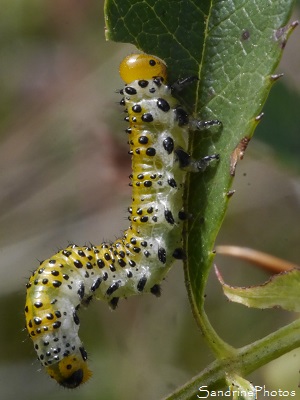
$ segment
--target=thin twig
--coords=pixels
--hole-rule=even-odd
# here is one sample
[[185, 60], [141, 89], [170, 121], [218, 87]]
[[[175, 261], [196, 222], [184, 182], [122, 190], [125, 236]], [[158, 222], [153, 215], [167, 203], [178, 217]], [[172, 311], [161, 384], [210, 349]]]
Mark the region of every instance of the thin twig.
[[219, 254], [227, 255], [239, 258], [248, 261], [273, 273], [278, 273], [286, 271], [297, 268], [298, 268], [299, 270], [300, 266], [266, 253], [249, 248], [245, 247], [227, 245], [216, 246], [216, 252]]

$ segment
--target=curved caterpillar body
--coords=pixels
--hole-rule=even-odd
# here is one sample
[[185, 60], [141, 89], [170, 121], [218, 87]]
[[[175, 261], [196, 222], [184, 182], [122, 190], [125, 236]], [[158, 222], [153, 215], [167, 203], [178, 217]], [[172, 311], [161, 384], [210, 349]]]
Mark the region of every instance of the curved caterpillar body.
[[27, 286], [27, 296], [25, 310], [27, 330], [34, 343], [38, 358], [51, 377], [64, 387], [73, 388], [88, 380], [91, 375], [86, 363], [87, 354], [78, 335], [79, 323], [77, 312], [81, 304], [87, 305], [92, 297], [107, 301], [112, 308], [116, 307], [119, 298], [147, 292], [160, 296], [160, 285], [175, 259], [183, 259], [182, 238], [183, 221], [187, 215], [183, 209], [183, 190], [187, 170], [198, 171], [203, 169], [211, 159], [219, 158], [215, 155], [193, 162], [187, 153], [189, 130], [219, 123], [218, 121], [199, 122], [189, 119], [187, 114], [172, 95], [170, 86], [166, 85], [166, 65], [160, 60], [150, 55], [140, 54], [127, 56], [120, 65], [120, 74], [127, 85], [119, 92], [124, 96], [120, 103], [125, 106], [128, 115], [125, 119], [129, 122], [128, 132], [133, 172], [130, 176], [132, 189], [132, 203], [129, 209], [130, 226], [119, 239], [112, 243], [104, 243], [99, 246], [81, 247], [71, 245], [44, 262], [32, 275]]

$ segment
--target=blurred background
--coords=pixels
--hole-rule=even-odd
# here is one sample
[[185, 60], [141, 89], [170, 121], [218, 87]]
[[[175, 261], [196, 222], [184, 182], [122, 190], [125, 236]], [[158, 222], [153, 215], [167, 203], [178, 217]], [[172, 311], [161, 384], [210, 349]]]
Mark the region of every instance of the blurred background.
[[[126, 210], [130, 200], [128, 181], [130, 167], [122, 109], [118, 104], [120, 96], [114, 91], [122, 86], [118, 73], [119, 62], [134, 47], [104, 41], [103, 2], [63, 0], [59, 2], [33, 0], [21, 1], [1, 0], [0, 29], [0, 256], [0, 386], [2, 399], [94, 399], [132, 399], [157, 400], [188, 380], [213, 360], [194, 322], [187, 299], [181, 264], [175, 265], [163, 286], [163, 296], [159, 299], [147, 295], [123, 301], [114, 313], [103, 303], [94, 301], [87, 311], [81, 312], [81, 336], [89, 353], [93, 379], [77, 391], [64, 390], [48, 378], [36, 360], [36, 354], [24, 328], [25, 283], [37, 264], [71, 242], [81, 245], [91, 242], [96, 244], [117, 237], [128, 225]], [[233, 196], [225, 222], [218, 238], [218, 243], [252, 247], [300, 264], [299, 232], [300, 208], [299, 162], [300, 146], [300, 32], [298, 27], [289, 41], [278, 71], [286, 74], [273, 88], [264, 109], [265, 115], [248, 149], [244, 160], [238, 164]], [[251, 310], [226, 301], [213, 273], [207, 291], [207, 311], [217, 331], [233, 345], [242, 346], [269, 333], [292, 320], [295, 315], [277, 310]], [[250, 377], [255, 385], [265, 385], [272, 390], [299, 390], [300, 351], [294, 351], [260, 369]], [[239, 261], [217, 256], [216, 261], [228, 284], [245, 285], [263, 283], [269, 277], [266, 273]], [[300, 19], [299, 1], [293, 19]]]

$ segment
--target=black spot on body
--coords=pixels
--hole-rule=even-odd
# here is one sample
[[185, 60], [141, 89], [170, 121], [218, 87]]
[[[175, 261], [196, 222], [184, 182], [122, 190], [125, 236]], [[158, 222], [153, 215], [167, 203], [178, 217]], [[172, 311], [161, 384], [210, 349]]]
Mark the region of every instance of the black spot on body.
[[175, 222], [171, 211], [167, 209], [165, 209], [164, 214], [166, 220], [169, 224], [173, 225]]
[[144, 276], [141, 278], [140, 279], [137, 284], [137, 290], [140, 292], [144, 290], [147, 280], [147, 278], [148, 277]]
[[154, 77], [153, 82], [156, 86], [160, 87], [163, 81], [163, 78], [161, 77]]
[[156, 152], [155, 148], [151, 147], [149, 147], [148, 149], [147, 147], [146, 154], [147, 155], [152, 157], [153, 156], [155, 156]]
[[74, 260], [74, 264], [76, 268], [82, 268], [83, 266], [83, 265], [80, 260]]
[[104, 256], [104, 257], [106, 261], [110, 261], [111, 259], [111, 257], [109, 253], [105, 253]]
[[139, 79], [138, 84], [141, 88], [146, 88], [148, 86], [149, 82], [150, 81], [144, 80], [140, 80]]
[[138, 93], [137, 92], [135, 88], [128, 86], [126, 86], [124, 90], [126, 94], [130, 95], [134, 95]]
[[141, 118], [143, 122], [147, 122], [148, 123], [153, 121], [153, 117], [151, 113], [144, 113]]
[[165, 150], [166, 150], [168, 154], [171, 154], [173, 152], [174, 148], [174, 142], [172, 138], [170, 137], [168, 137], [163, 140], [163, 146]]
[[134, 104], [136, 105], [132, 106], [132, 111], [136, 113], [140, 113], [142, 110], [141, 106], [138, 104]]
[[59, 321], [57, 321], [52, 324], [52, 325], [54, 329], [58, 329], [61, 325], [61, 322]]
[[187, 113], [183, 108], [179, 107], [178, 106], [175, 110], [175, 118], [177, 122], [178, 120], [178, 125], [180, 126], [187, 125], [189, 122], [189, 118]]
[[109, 296], [113, 294], [120, 286], [121, 281], [116, 281], [118, 282], [115, 282], [109, 286], [106, 292], [107, 295]]
[[121, 267], [124, 268], [126, 266], [126, 262], [121, 258], [118, 258], [118, 262]]
[[83, 299], [85, 291], [85, 287], [83, 283], [81, 283], [77, 293], [78, 293], [78, 294], [81, 300], [82, 299]]
[[158, 257], [159, 261], [163, 263], [164, 265], [166, 262], [166, 250], [163, 248], [159, 248], [158, 251]]
[[91, 289], [92, 292], [96, 291], [99, 287], [101, 283], [102, 279], [101, 281], [101, 278], [97, 278], [97, 280], [92, 284]]
[[105, 264], [103, 260], [102, 259], [98, 259], [97, 262], [98, 267], [100, 268], [104, 268], [105, 266]]
[[164, 112], [168, 112], [170, 110], [170, 106], [168, 102], [164, 99], [162, 98], [158, 98], [157, 103], [157, 107]]
[[169, 178], [167, 182], [168, 182], [169, 186], [173, 187], [171, 188], [176, 188], [177, 186], [176, 182], [174, 178]]
[[178, 159], [180, 167], [183, 168], [187, 167], [190, 163], [190, 158], [191, 158], [189, 154], [184, 151], [184, 150], [180, 148], [175, 150], [175, 153]]
[[140, 136], [138, 140], [140, 144], [147, 144], [148, 142], [148, 138], [145, 136]]
[[75, 324], [78, 325], [80, 324], [80, 321], [78, 316], [76, 312], [73, 312], [73, 319]]
[[82, 347], [79, 348], [83, 361], [84, 360], [85, 362], [88, 358], [86, 350]]

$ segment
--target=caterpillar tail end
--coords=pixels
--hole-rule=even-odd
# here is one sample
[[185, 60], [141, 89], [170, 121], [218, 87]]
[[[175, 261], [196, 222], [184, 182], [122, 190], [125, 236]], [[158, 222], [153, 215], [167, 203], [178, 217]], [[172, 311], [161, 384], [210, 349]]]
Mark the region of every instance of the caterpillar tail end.
[[87, 366], [86, 362], [81, 359], [77, 358], [76, 355], [70, 355], [62, 359], [60, 362], [59, 362], [50, 366], [46, 367], [47, 372], [51, 378], [56, 380], [61, 386], [71, 389], [76, 388], [87, 381], [92, 375], [92, 373]]

